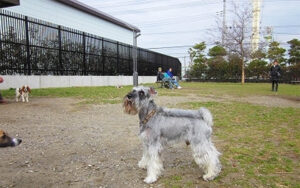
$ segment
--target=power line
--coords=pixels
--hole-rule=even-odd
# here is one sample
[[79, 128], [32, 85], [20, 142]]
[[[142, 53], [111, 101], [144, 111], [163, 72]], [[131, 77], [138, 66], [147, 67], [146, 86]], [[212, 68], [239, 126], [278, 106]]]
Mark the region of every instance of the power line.
[[202, 31], [213, 29], [214, 28], [207, 28], [205, 29], [192, 30], [180, 31], [173, 31], [165, 32], [149, 33], [143, 33], [143, 35], [158, 35], [171, 34], [175, 34], [190, 33]]
[[300, 33], [281, 33], [273, 32], [274, 34], [285, 35], [300, 35]]
[[271, 27], [284, 27], [288, 28], [293, 27], [300, 27], [300, 25], [276, 25]]
[[[172, 46], [158, 47], [146, 48], [149, 49], [161, 49], [176, 48], [181, 48], [192, 47], [196, 44], [192, 45], [186, 45]], [[209, 43], [211, 44], [206, 44], [206, 46], [213, 45], [215, 44], [213, 43]]]
[[[158, 35], [173, 34], [191, 33], [195, 32], [208, 30], [217, 29], [217, 27], [212, 27], [210, 28], [201, 29], [197, 30], [193, 30], [179, 31], [170, 31], [164, 32], [148, 33], [143, 33], [143, 35]], [[283, 27], [287, 28], [294, 27], [300, 27], [300, 25], [279, 25], [275, 26], [271, 26], [274, 27]], [[297, 34], [296, 34], [294, 35], [299, 35]], [[288, 32], [287, 34], [289, 34]]]
[[[196, 44], [192, 45], [186, 45], [170, 46], [157, 47], [145, 48], [147, 49], [161, 49], [176, 48], [183, 48], [192, 47]], [[280, 45], [290, 45], [286, 42], [279, 42]], [[215, 43], [208, 43], [204, 45], [208, 46], [213, 45], [218, 45]], [[246, 42], [243, 44], [251, 44], [251, 42]], [[236, 43], [230, 43], [233, 45], [239, 45]], [[262, 43], [264, 42], [259, 42]]]
[[173, 48], [182, 48], [191, 47], [195, 45], [182, 45], [180, 46], [170, 46], [160, 47], [146, 48], [149, 49], [160, 49]]
[[188, 7], [202, 6], [216, 4], [220, 4], [219, 2], [209, 3], [203, 3], [203, 0], [202, 3], [198, 3], [194, 1], [194, 2], [172, 4], [156, 6], [147, 7], [132, 9], [123, 10], [119, 11], [112, 11], [108, 12], [111, 14], [115, 14], [115, 15], [124, 13], [128, 13], [130, 14], [135, 13], [133, 14], [140, 13], [144, 13], [144, 11], [159, 11], [164, 10], [162, 11], [167, 11], [175, 9], [190, 8]]
[[216, 14], [214, 12], [211, 15], [211, 17], [206, 17], [210, 14], [207, 12], [205, 13], [197, 14], [189, 16], [183, 16], [185, 17], [179, 16], [171, 17], [160, 19], [156, 19], [148, 22], [144, 20], [141, 22], [136, 22], [137, 25], [141, 24], [145, 26], [146, 25], [160, 24], [169, 23], [177, 23], [181, 21], [185, 21], [185, 23], [188, 19], [190, 21], [194, 19], [199, 20], [204, 20], [213, 18], [212, 15]]

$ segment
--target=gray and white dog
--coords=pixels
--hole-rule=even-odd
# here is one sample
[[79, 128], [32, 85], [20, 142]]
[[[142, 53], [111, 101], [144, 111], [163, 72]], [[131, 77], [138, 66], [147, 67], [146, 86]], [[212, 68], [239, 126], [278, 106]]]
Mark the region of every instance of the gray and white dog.
[[207, 181], [212, 180], [221, 172], [221, 165], [219, 159], [220, 154], [215, 147], [211, 140], [212, 128], [213, 123], [212, 116], [208, 109], [204, 108], [200, 108], [199, 110], [192, 110], [170, 109], [157, 106], [153, 100], [153, 96], [156, 95], [156, 91], [152, 88], [140, 86], [135, 88], [125, 96], [123, 106], [126, 113], [133, 115], [138, 114], [140, 122], [140, 137], [143, 142], [143, 155], [138, 164], [139, 168], [147, 168], [147, 176], [143, 181], [147, 183], [152, 183], [156, 181], [160, 175], [163, 169], [163, 165], [160, 157], [164, 144], [170, 141], [185, 141], [188, 145], [190, 144], [195, 162], [202, 168], [204, 172], [203, 179]]

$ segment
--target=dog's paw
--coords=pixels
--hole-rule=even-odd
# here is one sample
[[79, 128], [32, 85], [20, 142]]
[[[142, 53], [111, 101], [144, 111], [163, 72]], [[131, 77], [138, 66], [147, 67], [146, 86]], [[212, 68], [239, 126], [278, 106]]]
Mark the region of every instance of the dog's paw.
[[156, 180], [157, 182], [157, 178], [155, 177], [151, 177], [149, 176], [145, 178], [144, 181], [145, 183], [150, 184], [155, 182]]
[[206, 181], [210, 181], [214, 179], [216, 177], [214, 175], [206, 174], [204, 176], [203, 174], [203, 179]]

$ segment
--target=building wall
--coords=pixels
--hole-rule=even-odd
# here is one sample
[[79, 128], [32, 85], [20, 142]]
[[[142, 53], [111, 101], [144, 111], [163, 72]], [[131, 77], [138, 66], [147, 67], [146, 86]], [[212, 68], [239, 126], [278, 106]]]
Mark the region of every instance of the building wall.
[[103, 37], [119, 41], [124, 43], [131, 44], [133, 43], [133, 33], [129, 30], [117, 25], [76, 9], [72, 7], [66, 5], [53, 0], [20, 0], [20, 6], [11, 7], [6, 9], [10, 11], [25, 15], [31, 17], [44, 20], [50, 22], [82, 31]]
[[[0, 84], [0, 89], [18, 88], [24, 85], [28, 85], [32, 88], [53, 88], [64, 87], [85, 86], [106, 86], [129, 85], [133, 85], [133, 80], [132, 76], [35, 76], [13, 75], [0, 75], [4, 80], [4, 82]], [[139, 76], [139, 84], [152, 83], [156, 82], [156, 76]]]

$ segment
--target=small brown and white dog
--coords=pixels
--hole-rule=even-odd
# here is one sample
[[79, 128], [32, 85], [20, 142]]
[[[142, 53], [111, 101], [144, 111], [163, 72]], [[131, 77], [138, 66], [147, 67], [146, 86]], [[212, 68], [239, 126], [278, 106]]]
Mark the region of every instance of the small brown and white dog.
[[20, 139], [12, 138], [7, 135], [4, 131], [0, 130], [0, 147], [14, 147], [19, 145], [20, 143], [21, 145], [22, 140]]
[[26, 85], [25, 85], [23, 86], [21, 87], [23, 88], [16, 88], [16, 102], [18, 102], [20, 97], [21, 97], [23, 103], [24, 102], [29, 102], [29, 94], [31, 91], [30, 87]]

